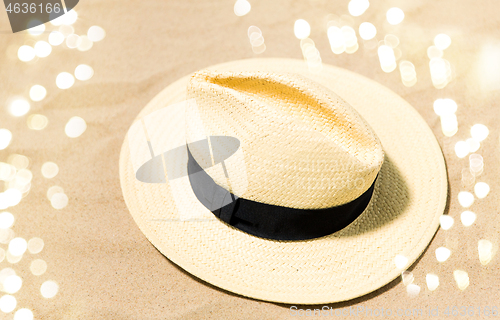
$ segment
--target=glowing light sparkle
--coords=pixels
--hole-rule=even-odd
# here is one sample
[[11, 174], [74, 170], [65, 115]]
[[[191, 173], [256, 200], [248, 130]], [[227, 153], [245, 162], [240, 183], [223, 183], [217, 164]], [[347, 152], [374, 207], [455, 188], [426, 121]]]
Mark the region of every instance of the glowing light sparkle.
[[454, 220], [451, 216], [447, 215], [441, 215], [440, 218], [440, 224], [441, 228], [445, 230], [449, 230], [453, 225], [454, 224]]
[[369, 40], [373, 39], [376, 35], [377, 34], [377, 30], [375, 26], [372, 24], [368, 22], [363, 22], [359, 27], [359, 33], [361, 38], [365, 40]]
[[415, 284], [409, 284], [407, 287], [407, 294], [411, 297], [419, 296], [417, 295], [419, 294], [421, 289], [420, 286], [419, 286]]
[[262, 32], [258, 27], [254, 26], [250, 26], [247, 33], [249, 38], [250, 43], [252, 47], [252, 51], [257, 54], [263, 53], [266, 49], [266, 46], [264, 42], [264, 38], [262, 34]]
[[36, 130], [43, 130], [48, 124], [48, 118], [45, 116], [37, 114], [34, 114], [30, 115], [27, 121], [27, 126], [28, 124], [29, 129]]
[[10, 228], [13, 224], [15, 220], [14, 216], [9, 212], [4, 212], [0, 213], [0, 227], [1, 229], [5, 229]]
[[486, 197], [488, 194], [490, 190], [490, 188], [488, 184], [484, 182], [478, 182], [474, 187], [474, 191], [477, 197], [477, 198], [481, 199]]
[[48, 40], [49, 44], [53, 46], [57, 46], [64, 42], [64, 36], [61, 32], [57, 31], [52, 31], [49, 35]]
[[60, 33], [66, 38], [74, 33], [74, 28], [72, 26], [66, 25], [61, 25], [58, 30], [59, 30]]
[[3, 287], [4, 291], [10, 294], [13, 294], [19, 291], [22, 285], [22, 280], [19, 276], [15, 275], [10, 275], [5, 279], [3, 283]]
[[30, 270], [34, 276], [39, 276], [45, 273], [47, 269], [47, 264], [44, 260], [40, 259], [35, 259], [37, 260], [33, 260], [30, 266]]
[[381, 67], [384, 72], [389, 73], [396, 69], [397, 66], [393, 48], [389, 46], [385, 45], [381, 45], [378, 49], [378, 54]]
[[478, 154], [471, 154], [469, 157], [469, 164], [470, 172], [476, 177], [480, 175], [483, 171], [483, 169], [484, 165], [482, 156]]
[[63, 89], [67, 89], [74, 85], [75, 80], [72, 74], [71, 74], [67, 72], [60, 72], [56, 78], [56, 84], [58, 88]]
[[472, 173], [470, 169], [471, 168], [463, 168], [461, 174], [462, 172], [462, 184], [464, 188], [466, 188], [470, 187], [474, 184], [475, 180], [475, 176]]
[[489, 130], [488, 129], [485, 125], [481, 124], [476, 124], [474, 125], [473, 125], [470, 131], [472, 138], [479, 142], [484, 141], [482, 140], [486, 139], [489, 134]]
[[442, 50], [435, 46], [429, 46], [427, 50], [427, 57], [428, 55], [429, 59], [438, 58], [442, 58], [443, 54]]
[[451, 39], [448, 35], [444, 34], [438, 34], [434, 39], [434, 44], [438, 49], [443, 50], [447, 49], [451, 44]]
[[478, 249], [479, 259], [482, 265], [486, 265], [491, 261], [493, 254], [492, 250], [493, 246], [491, 242], [491, 241], [483, 239], [482, 239], [478, 241]]
[[89, 39], [87, 35], [83, 35], [81, 36], [80, 37], [80, 41], [77, 47], [78, 50], [84, 52], [82, 51], [87, 51], [91, 49], [93, 45], [93, 42]]
[[45, 41], [39, 41], [35, 44], [34, 48], [36, 56], [43, 58], [43, 57], [47, 57], [52, 52], [52, 48], [50, 44]]
[[331, 48], [332, 52], [336, 54], [340, 54], [344, 52], [346, 47], [344, 39], [344, 35], [341, 29], [335, 26], [330, 26], [328, 29], [327, 33]]
[[445, 59], [439, 57], [435, 57], [430, 59], [429, 65], [431, 76], [432, 82], [435, 88], [440, 89], [444, 88], [452, 79], [452, 74], [450, 62]]
[[395, 263], [397, 269], [404, 270], [407, 266], [409, 261], [407, 257], [402, 255], [396, 255], [394, 259], [394, 263]]
[[9, 313], [13, 311], [16, 307], [17, 305], [17, 301], [15, 297], [11, 295], [5, 295], [0, 298], [0, 310], [5, 313]]
[[299, 39], [303, 39], [307, 38], [310, 34], [311, 29], [309, 24], [306, 20], [302, 19], [299, 19], [295, 21], [294, 28], [294, 32], [295, 36]]
[[469, 145], [467, 142], [463, 141], [458, 141], [455, 145], [455, 150], [457, 157], [462, 158], [466, 157], [469, 153]]
[[66, 207], [69, 201], [69, 200], [66, 194], [62, 193], [56, 193], [50, 199], [52, 207], [57, 210], [60, 210]]
[[64, 189], [59, 186], [53, 186], [49, 188], [47, 192], [47, 197], [50, 201], [54, 195], [58, 193], [64, 194]]
[[25, 114], [29, 112], [30, 108], [30, 103], [26, 100], [23, 98], [17, 98], [10, 103], [9, 107], [9, 111], [13, 116], [18, 117], [24, 116]]
[[399, 9], [401, 8], [393, 7], [388, 10], [386, 16], [388, 22], [392, 25], [396, 25], [402, 22], [403, 21], [405, 16], [403, 10]]
[[476, 152], [480, 147], [480, 143], [476, 140], [474, 138], [470, 138], [465, 141], [468, 143], [470, 152]]
[[309, 71], [315, 73], [321, 71], [322, 67], [322, 62], [321, 57], [319, 51], [315, 46], [314, 41], [309, 38], [306, 38], [301, 40], [300, 44], [304, 58], [308, 66]]
[[67, 25], [71, 25], [75, 23], [78, 17], [78, 16], [77, 12], [73, 9], [61, 16], [62, 20], [62, 24]]
[[8, 250], [12, 255], [16, 256], [20, 256], [24, 254], [27, 249], [27, 243], [25, 239], [19, 237], [12, 239], [9, 243]]
[[44, 241], [40, 238], [36, 238], [36, 237], [29, 240], [27, 246], [28, 249], [31, 254], [36, 254], [42, 251], [44, 246]]
[[59, 287], [57, 283], [53, 281], [49, 280], [50, 281], [45, 281], [41, 286], [40, 290], [43, 297], [46, 298], [52, 298], [58, 293]]
[[403, 83], [406, 87], [410, 87], [414, 85], [417, 81], [415, 67], [411, 62], [407, 61], [401, 61], [399, 65], [400, 72], [402, 81]]
[[477, 216], [474, 212], [468, 211], [464, 211], [461, 215], [461, 221], [463, 225], [467, 227], [472, 225], [475, 221], [477, 217]]
[[444, 247], [440, 247], [435, 250], [436, 255], [436, 259], [440, 262], [445, 262], [450, 256], [451, 255], [451, 251], [448, 249]]
[[14, 320], [33, 320], [34, 318], [32, 311], [26, 308], [22, 308], [18, 310], [17, 310], [14, 315]]
[[82, 40], [79, 35], [73, 34], [69, 34], [66, 39], [66, 43], [67, 47], [72, 49], [75, 48], [76, 48], [81, 44]]
[[17, 53], [18, 55], [18, 57], [21, 61], [26, 62], [30, 61], [34, 59], [36, 55], [35, 50], [33, 47], [26, 45], [24, 45], [19, 48]]
[[27, 30], [30, 35], [35, 36], [41, 35], [45, 30], [45, 25], [38, 20], [33, 20], [27, 25], [30, 26], [34, 26]]
[[12, 134], [9, 130], [5, 129], [0, 129], [0, 150], [2, 150], [6, 149], [9, 145], [12, 139]]
[[39, 85], [35, 85], [30, 88], [29, 95], [31, 99], [32, 100], [38, 102], [36, 101], [40, 101], [44, 99], [47, 93], [46, 89], [43, 86]]
[[58, 173], [59, 172], [59, 168], [56, 163], [51, 162], [47, 162], [43, 164], [41, 170], [43, 176], [48, 179], [54, 178]]
[[80, 136], [86, 131], [87, 125], [84, 119], [80, 117], [76, 116], [71, 118], [68, 122], [65, 127], [65, 132], [68, 137], [72, 138], [76, 138]]
[[443, 115], [440, 117], [441, 121], [441, 125], [443, 134], [448, 137], [450, 137], [454, 135], [458, 130], [458, 123], [457, 116], [453, 113], [451, 114], [447, 114]]
[[439, 285], [439, 277], [436, 275], [431, 273], [426, 275], [426, 280], [427, 286], [430, 291], [432, 291], [436, 290]]
[[91, 26], [88, 30], [87, 35], [89, 39], [93, 42], [98, 42], [104, 39], [106, 34], [104, 29], [98, 26]]
[[464, 290], [469, 286], [469, 278], [468, 273], [462, 270], [456, 270], [453, 272], [454, 278], [455, 280], [459, 289], [463, 291]]
[[249, 13], [251, 9], [251, 4], [246, 0], [237, 0], [235, 3], [234, 8], [234, 12], [236, 16], [243, 16]]
[[351, 0], [348, 5], [348, 10], [351, 15], [356, 17], [361, 15], [368, 9], [369, 5], [369, 1], [367, 0]]
[[435, 100], [434, 105], [434, 110], [437, 115], [442, 116], [449, 114], [453, 114], [456, 112], [458, 107], [455, 101], [451, 99], [447, 98], [443, 99], [439, 99]]
[[461, 206], [465, 208], [467, 208], [471, 206], [474, 202], [474, 197], [471, 192], [461, 191], [458, 195], [458, 200]]

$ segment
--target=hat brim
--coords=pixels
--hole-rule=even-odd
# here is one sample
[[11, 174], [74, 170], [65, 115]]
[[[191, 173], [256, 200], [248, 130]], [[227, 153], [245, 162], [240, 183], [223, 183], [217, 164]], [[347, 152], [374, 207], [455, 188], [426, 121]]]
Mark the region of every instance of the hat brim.
[[[260, 71], [296, 73], [308, 78], [332, 90], [354, 107], [373, 129], [381, 141], [386, 156], [377, 180], [371, 202], [364, 212], [349, 226], [333, 234], [312, 240], [294, 241], [269, 240], [249, 235], [219, 220], [198, 201], [185, 177], [173, 184], [146, 184], [136, 179], [131, 159], [129, 137], [125, 139], [120, 156], [120, 179], [125, 201], [136, 223], [152, 244], [169, 259], [193, 275], [220, 288], [242, 295], [262, 300], [294, 304], [315, 304], [345, 301], [370, 293], [397, 278], [403, 270], [394, 264], [396, 256], [401, 255], [408, 259], [406, 267], [410, 266], [423, 252], [433, 237], [439, 225], [439, 219], [446, 206], [448, 186], [444, 158], [434, 135], [423, 119], [410, 104], [386, 87], [353, 72], [324, 64], [321, 73], [310, 73], [304, 61], [272, 58], [234, 61], [207, 68], [219, 71]], [[140, 112], [138, 120], [153, 112], [186, 99], [186, 86], [190, 77], [186, 76], [164, 89]], [[166, 144], [178, 130], [183, 130], [173, 116], [162, 119], [165, 132], [161, 134]], [[206, 219], [180, 220], [178, 213], [179, 196], [194, 215]]]

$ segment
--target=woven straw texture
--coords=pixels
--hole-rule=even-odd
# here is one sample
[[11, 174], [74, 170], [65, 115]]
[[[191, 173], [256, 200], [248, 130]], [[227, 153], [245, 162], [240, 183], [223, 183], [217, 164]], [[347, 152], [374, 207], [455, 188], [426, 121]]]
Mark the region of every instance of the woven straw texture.
[[[319, 74], [310, 74], [303, 61], [287, 59], [253, 59], [231, 62], [208, 68], [217, 71], [245, 72], [298, 73], [332, 90], [345, 100], [365, 119], [369, 126], [360, 125], [359, 134], [368, 137], [367, 141], [375, 141], [368, 128], [372, 128], [382, 145], [385, 157], [377, 179], [372, 200], [367, 208], [355, 222], [339, 232], [317, 239], [301, 241], [279, 241], [267, 240], [248, 235], [216, 219], [194, 196], [187, 178], [176, 179], [174, 183], [148, 184], [137, 181], [129, 146], [136, 143], [125, 138], [120, 157], [120, 180], [126, 203], [137, 224], [150, 241], [169, 259], [190, 273], [216, 286], [246, 296], [269, 301], [299, 304], [327, 303], [348, 300], [371, 292], [385, 285], [400, 275], [401, 270], [397, 269], [394, 262], [396, 255], [408, 257], [408, 265], [414, 262], [428, 245], [439, 225], [439, 216], [444, 212], [447, 196], [447, 183], [444, 159], [435, 137], [418, 113], [400, 97], [388, 89], [366, 78], [343, 69], [325, 65]], [[136, 118], [144, 122], [145, 116], [188, 98], [187, 86], [191, 76], [186, 76], [168, 87], [155, 97]], [[154, 137], [148, 137], [154, 148], [177, 138], [178, 132], [185, 131], [185, 123], [176, 120], [176, 115], [165, 113], [164, 118], [156, 116], [156, 121], [163, 123], [163, 130]], [[359, 162], [376, 164], [378, 154], [376, 143], [366, 145], [366, 157], [355, 155]], [[197, 220], [185, 220], [191, 213]], [[145, 139], [140, 135], [132, 135], [136, 139]], [[323, 202], [306, 206], [322, 206]], [[346, 107], [344, 112], [353, 112]]]
[[[333, 92], [311, 81], [296, 75], [265, 73], [233, 72], [221, 74], [201, 70], [190, 79], [186, 97], [195, 99], [206, 135], [213, 136], [221, 135], [239, 138], [244, 155], [244, 171], [237, 167], [233, 168], [235, 175], [229, 177], [229, 183], [221, 170], [215, 171], [211, 178], [226, 189], [242, 189], [239, 185], [248, 183], [244, 193], [237, 196], [268, 204], [304, 209], [326, 208], [347, 203], [357, 198], [371, 186], [382, 164], [384, 156], [380, 142], [372, 130], [354, 109]], [[198, 162], [205, 161], [193, 153]], [[237, 174], [245, 171], [246, 176]]]

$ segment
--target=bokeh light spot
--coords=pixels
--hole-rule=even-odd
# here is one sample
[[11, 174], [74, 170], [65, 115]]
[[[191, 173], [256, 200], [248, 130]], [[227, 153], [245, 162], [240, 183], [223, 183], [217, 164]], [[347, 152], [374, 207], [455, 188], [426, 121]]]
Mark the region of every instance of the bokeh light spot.
[[436, 290], [439, 285], [439, 277], [436, 275], [431, 273], [426, 275], [426, 280], [427, 286], [430, 291], [432, 291]]
[[81, 81], [85, 81], [91, 79], [94, 74], [94, 72], [93, 68], [85, 64], [79, 64], [75, 69], [75, 73], [74, 71], [75, 78]]
[[48, 43], [45, 41], [39, 41], [35, 44], [34, 48], [36, 56], [41, 57], [47, 57], [52, 51], [52, 46]]
[[[28, 24], [29, 29], [27, 30], [30, 35], [36, 36], [40, 35], [44, 32], [46, 28], [44, 24], [39, 20], [35, 20], [37, 19], [30, 21]], [[37, 23], [42, 23], [37, 25], [36, 25]]]
[[80, 37], [80, 42], [77, 47], [78, 50], [83, 52], [91, 49], [93, 45], [93, 42], [89, 39], [87, 35], [83, 35], [81, 36]]
[[33, 320], [34, 318], [32, 311], [26, 308], [22, 308], [18, 310], [17, 310], [14, 315], [14, 320]]
[[485, 125], [481, 124], [476, 124], [474, 125], [473, 125], [470, 131], [472, 138], [479, 142], [480, 142], [486, 139], [486, 138], [489, 134], [489, 130], [488, 129]]
[[53, 281], [49, 280], [50, 281], [45, 281], [41, 286], [40, 290], [43, 297], [46, 298], [52, 298], [58, 293], [59, 287], [57, 283]]
[[475, 213], [470, 211], [465, 211], [461, 213], [461, 221], [463, 225], [467, 227], [472, 225], [475, 221], [477, 217]]
[[39, 276], [45, 273], [47, 269], [47, 264], [44, 260], [40, 259], [35, 259], [37, 260], [33, 260], [30, 265], [30, 270], [34, 276]]
[[415, 284], [409, 284], [407, 287], [407, 294], [411, 297], [415, 297], [419, 294], [421, 289], [420, 286], [419, 286]]
[[36, 55], [35, 50], [33, 47], [26, 45], [24, 45], [19, 48], [17, 53], [18, 55], [18, 57], [21, 61], [26, 62], [30, 61], [34, 59]]
[[402, 255], [396, 255], [394, 259], [394, 264], [395, 262], [396, 268], [397, 268], [401, 270], [405, 269], [409, 261], [407, 257]]
[[451, 216], [447, 215], [441, 215], [440, 218], [440, 224], [441, 228], [445, 230], [449, 230], [453, 225], [454, 224], [454, 220]]
[[311, 29], [309, 24], [306, 20], [302, 19], [299, 19], [295, 21], [294, 28], [294, 32], [295, 36], [299, 39], [303, 39], [307, 38], [310, 34]]
[[488, 184], [484, 182], [479, 182], [475, 185], [474, 189], [475, 195], [476, 193], [477, 198], [481, 199], [486, 197], [490, 191], [490, 188]]
[[35, 130], [43, 130], [48, 124], [48, 119], [46, 116], [38, 114], [33, 114], [28, 117], [27, 124], [30, 129]]
[[251, 4], [246, 0], [237, 0], [235, 3], [234, 7], [234, 11], [235, 15], [239, 16], [243, 16], [249, 13], [251, 9]]
[[35, 85], [30, 88], [29, 95], [32, 101], [40, 101], [44, 99], [47, 93], [46, 89], [43, 86], [39, 85]]
[[68, 204], [69, 200], [66, 194], [62, 193], [57, 193], [53, 195], [50, 200], [53, 208], [59, 210], [65, 208]]
[[65, 37], [64, 36], [61, 32], [57, 31], [52, 31], [49, 35], [48, 40], [49, 44], [53, 46], [57, 46], [61, 44], [64, 40]]
[[104, 39], [106, 34], [104, 29], [98, 26], [91, 26], [88, 30], [87, 35], [90, 40], [94, 42], [96, 42], [100, 41]]
[[392, 25], [396, 25], [402, 22], [403, 21], [405, 16], [403, 10], [399, 9], [401, 8], [393, 7], [388, 10], [386, 16], [388, 22]]
[[474, 202], [474, 197], [472, 193], [464, 191], [460, 191], [458, 195], [458, 200], [461, 206], [465, 208], [467, 208], [471, 206]]
[[59, 172], [59, 168], [56, 163], [51, 162], [47, 162], [43, 164], [41, 168], [42, 175], [46, 178], [50, 179], [55, 177], [58, 173]]
[[9, 145], [12, 139], [12, 134], [9, 130], [5, 129], [0, 129], [0, 150], [6, 149]]
[[72, 138], [76, 138], [80, 136], [86, 131], [87, 125], [84, 119], [80, 117], [76, 116], [71, 118], [68, 122], [65, 127], [65, 132], [68, 137]]
[[461, 290], [465, 290], [469, 285], [469, 278], [468, 273], [462, 270], [455, 270], [453, 273], [455, 280], [459, 289]]
[[367, 22], [363, 22], [359, 27], [359, 33], [361, 38], [365, 40], [369, 40], [374, 38], [376, 36], [377, 32], [377, 30], [375, 26], [371, 23]]
[[15, 219], [12, 213], [6, 211], [1, 213], [0, 214], [0, 228], [2, 229], [6, 229], [11, 227], [14, 223]]
[[448, 48], [451, 44], [451, 39], [448, 35], [444, 34], [438, 34], [434, 39], [434, 45], [441, 50], [444, 50]]
[[39, 238], [36, 237], [29, 240], [27, 245], [28, 249], [31, 254], [35, 254], [40, 253], [43, 249], [44, 245], [44, 241], [40, 238]]
[[27, 244], [26, 240], [20, 237], [16, 237], [10, 241], [8, 246], [8, 250], [12, 255], [16, 256], [20, 256], [24, 254], [27, 249]]
[[11, 295], [5, 295], [0, 298], [0, 310], [5, 313], [9, 313], [13, 311], [16, 307], [17, 305], [17, 301], [15, 297]]
[[63, 89], [67, 89], [74, 85], [75, 80], [72, 74], [71, 74], [67, 72], [61, 72], [56, 78], [56, 84], [58, 88]]
[[5, 279], [3, 283], [3, 287], [4, 291], [10, 294], [13, 294], [17, 292], [21, 289], [22, 285], [22, 280], [19, 276], [15, 275], [10, 275]]
[[442, 247], [440, 247], [435, 250], [436, 258], [439, 262], [444, 262], [450, 257], [451, 253], [451, 252], [448, 248]]

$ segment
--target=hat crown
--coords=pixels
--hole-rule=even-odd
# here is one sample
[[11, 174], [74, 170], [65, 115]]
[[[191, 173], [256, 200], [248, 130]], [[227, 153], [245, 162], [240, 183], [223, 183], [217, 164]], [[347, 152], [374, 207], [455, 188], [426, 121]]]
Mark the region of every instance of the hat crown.
[[[239, 139], [242, 156], [228, 165], [229, 177], [219, 168], [207, 168], [207, 172], [216, 183], [240, 197], [264, 203], [301, 209], [321, 209], [340, 205], [353, 201], [366, 191], [373, 183], [383, 162], [384, 155], [380, 141], [366, 121], [351, 106], [332, 91], [307, 79], [294, 74], [278, 74], [258, 72], [217, 72], [204, 70], [194, 74], [188, 84], [187, 96], [196, 100], [197, 109], [186, 116], [187, 122], [186, 135], [191, 142], [202, 136], [229, 136]], [[203, 154], [191, 149], [194, 159], [203, 162]], [[201, 122], [189, 121], [197, 117]]]

